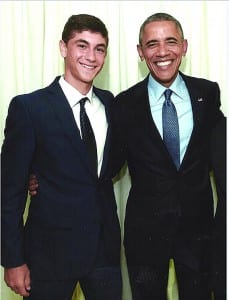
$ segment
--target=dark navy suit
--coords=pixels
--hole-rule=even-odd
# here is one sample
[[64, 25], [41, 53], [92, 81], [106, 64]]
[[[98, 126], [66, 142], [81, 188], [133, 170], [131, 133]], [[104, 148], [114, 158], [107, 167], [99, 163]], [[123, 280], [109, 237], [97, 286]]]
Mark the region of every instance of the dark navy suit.
[[[17, 96], [11, 101], [6, 122], [5, 137], [2, 149], [2, 265], [7, 268], [19, 266], [25, 263], [30, 267], [32, 279], [52, 280], [81, 278], [92, 269], [95, 263], [100, 240], [107, 260], [111, 266], [119, 266], [120, 260], [120, 229], [112, 183], [107, 167], [110, 145], [111, 132], [110, 127], [110, 108], [113, 101], [113, 96], [110, 92], [93, 87], [93, 91], [105, 106], [106, 115], [108, 126], [103, 162], [100, 176], [94, 175], [83, 143], [70, 106], [58, 82], [58, 76], [50, 86], [28, 94]], [[24, 227], [22, 219], [27, 197], [28, 179], [31, 172], [36, 174], [39, 184], [37, 196], [32, 197], [27, 220]]]
[[[211, 130], [222, 116], [220, 105], [219, 88], [217, 84], [206, 80], [187, 76], [181, 74], [189, 92], [192, 106], [194, 126], [188, 146], [179, 170], [177, 171], [151, 115], [147, 86], [148, 82], [148, 77], [139, 83], [118, 95], [114, 111], [114, 127], [117, 132], [115, 143], [118, 149], [114, 156], [114, 162], [117, 168], [126, 160], [128, 165], [131, 179], [131, 187], [127, 201], [125, 222], [124, 243], [127, 262], [131, 276], [131, 269], [141, 267], [147, 272], [133, 275], [142, 292], [143, 297], [137, 296], [133, 299], [141, 299], [145, 300], [152, 299], [165, 299], [166, 287], [161, 287], [156, 278], [164, 276], [164, 286], [167, 282], [168, 262], [170, 258], [174, 258], [176, 265], [183, 266], [194, 273], [206, 273], [210, 264], [209, 258], [211, 229], [213, 220], [213, 203], [211, 186], [209, 176], [209, 139]], [[204, 296], [197, 296], [194, 290], [188, 286], [189, 282], [183, 275], [177, 278], [181, 288], [185, 284], [186, 297], [180, 294], [181, 299], [198, 299], [205, 300]], [[153, 270], [152, 274], [148, 273], [149, 269]], [[154, 270], [160, 270], [159, 272], [154, 274]]]

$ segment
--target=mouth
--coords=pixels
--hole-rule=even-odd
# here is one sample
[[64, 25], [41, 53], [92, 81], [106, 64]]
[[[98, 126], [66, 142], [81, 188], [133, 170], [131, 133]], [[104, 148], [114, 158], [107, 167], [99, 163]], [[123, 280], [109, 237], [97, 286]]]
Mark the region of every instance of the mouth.
[[156, 65], [159, 67], [164, 67], [169, 65], [172, 64], [172, 60], [168, 60], [166, 61], [162, 61], [156, 62]]
[[86, 69], [90, 70], [94, 70], [96, 67], [97, 66], [93, 66], [82, 63], [80, 63], [81, 66]]

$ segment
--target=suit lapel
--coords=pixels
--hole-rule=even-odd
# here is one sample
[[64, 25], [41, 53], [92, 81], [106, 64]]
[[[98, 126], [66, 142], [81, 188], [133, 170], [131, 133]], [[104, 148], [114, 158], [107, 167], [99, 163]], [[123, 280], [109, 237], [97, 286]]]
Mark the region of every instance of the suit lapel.
[[[160, 136], [155, 123], [152, 117], [149, 101], [148, 90], [148, 86], [147, 88], [148, 82], [148, 77], [141, 82], [142, 86], [140, 89], [136, 89], [137, 93], [136, 97], [137, 101], [135, 104], [135, 113], [137, 120], [138, 118], [138, 123], [145, 127], [145, 130], [150, 134], [157, 135], [159, 138]], [[141, 109], [138, 108], [141, 107]]]
[[181, 75], [183, 79], [184, 80], [190, 96], [192, 108], [193, 116], [193, 130], [190, 139], [182, 164], [185, 163], [192, 152], [192, 148], [195, 147], [200, 134], [201, 134], [201, 125], [205, 111], [206, 107], [206, 101], [204, 93], [199, 92], [201, 91], [196, 85], [192, 78], [181, 73]]
[[[170, 159], [171, 163], [173, 163], [161, 136], [153, 120], [151, 113], [149, 102], [148, 90], [147, 86], [148, 82], [148, 77], [140, 83], [140, 88], [136, 90], [138, 94], [136, 97], [135, 107], [135, 111], [136, 117], [139, 121], [137, 123], [141, 125], [141, 129], [148, 133], [148, 134], [155, 142], [161, 149], [162, 153]], [[190, 95], [191, 102], [193, 114], [193, 129], [187, 149], [182, 162], [181, 169], [190, 156], [190, 153], [192, 153], [192, 148], [195, 147], [201, 133], [201, 125], [204, 117], [203, 117], [206, 110], [206, 101], [204, 91], [201, 95], [200, 90], [196, 84], [196, 82], [192, 78], [181, 73], [181, 75], [184, 80]], [[141, 106], [141, 109], [138, 108]]]
[[83, 143], [81, 138], [79, 129], [75, 121], [72, 109], [69, 104], [59, 84], [59, 77], [57, 77], [53, 83], [47, 88], [49, 93], [49, 102], [55, 115], [57, 119], [61, 124], [64, 133], [68, 138], [77, 152], [81, 157], [82, 162], [84, 162], [87, 168], [93, 173], [93, 171], [90, 166], [89, 157], [85, 155], [86, 151], [85, 145]]
[[111, 106], [110, 108], [111, 103], [104, 94], [104, 91], [101, 90], [96, 88], [97, 87], [93, 87], [93, 90], [96, 95], [101, 101], [103, 104], [105, 108], [106, 117], [108, 126], [107, 128], [107, 132], [105, 142], [103, 156], [103, 160], [101, 169], [100, 173], [100, 177], [102, 177], [106, 169], [108, 161], [110, 148], [111, 131], [111, 127], [110, 125], [111, 119], [110, 112]]
[[[137, 124], [139, 124], [141, 129], [142, 130], [148, 134], [150, 139], [155, 142], [155, 143], [161, 150], [164, 155], [168, 157], [168, 158], [171, 162], [173, 165], [173, 162], [164, 143], [162, 138], [152, 117], [149, 101], [148, 88], [148, 75], [141, 83], [141, 88], [136, 90], [138, 93], [137, 98], [136, 96], [137, 102], [134, 104], [136, 105], [135, 109], [136, 119], [138, 119]], [[141, 109], [138, 108], [141, 106]]]

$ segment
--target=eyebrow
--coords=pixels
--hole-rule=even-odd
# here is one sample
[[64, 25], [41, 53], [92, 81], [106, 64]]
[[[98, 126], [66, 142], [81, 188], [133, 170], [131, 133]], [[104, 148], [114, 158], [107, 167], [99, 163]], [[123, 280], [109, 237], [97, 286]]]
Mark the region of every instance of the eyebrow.
[[[90, 44], [87, 40], [81, 39], [77, 39], [76, 42], [79, 42], [84, 43], [88, 45]], [[96, 47], [105, 47], [106, 48], [107, 47], [105, 43], [99, 43], [101, 44], [96, 44], [95, 48]]]

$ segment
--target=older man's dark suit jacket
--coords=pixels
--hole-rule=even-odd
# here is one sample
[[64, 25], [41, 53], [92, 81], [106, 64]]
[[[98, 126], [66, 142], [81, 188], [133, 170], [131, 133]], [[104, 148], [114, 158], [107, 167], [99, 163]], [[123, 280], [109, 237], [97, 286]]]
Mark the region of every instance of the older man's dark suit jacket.
[[[102, 239], [105, 245], [106, 254], [112, 265], [119, 265], [120, 231], [112, 183], [107, 170], [107, 165], [111, 134], [110, 125], [110, 108], [113, 101], [113, 95], [109, 92], [94, 87], [94, 92], [104, 104], [106, 112], [108, 127], [102, 169], [99, 178], [93, 172], [89, 164], [89, 160], [70, 106], [58, 82], [58, 76], [50, 86], [32, 93], [15, 97], [10, 104], [5, 131], [5, 138], [2, 149], [2, 259], [1, 263], [5, 267], [14, 267], [27, 263], [31, 270], [33, 278], [48, 279], [71, 278], [79, 278], [88, 272], [94, 264], [99, 239]], [[31, 172], [35, 173], [38, 179], [39, 185], [37, 196], [32, 197], [27, 220], [24, 228], [22, 218], [27, 196], [28, 177]]]
[[131, 265], [152, 265], [164, 263], [171, 257], [197, 270], [204, 269], [207, 261], [210, 232], [213, 218], [213, 203], [211, 185], [209, 179], [209, 150], [209, 135], [217, 120], [221, 118], [222, 114], [219, 110], [220, 103], [218, 84], [205, 80], [186, 76], [181, 73], [189, 92], [192, 105], [194, 124], [192, 135], [179, 171], [177, 171], [164, 143], [151, 116], [147, 86], [148, 82], [148, 76], [146, 79], [120, 94], [116, 97], [117, 101], [114, 108], [114, 127], [116, 131], [116, 143], [118, 151], [113, 157], [117, 170], [126, 159], [131, 179], [131, 187], [127, 202], [125, 223], [124, 242], [127, 259], [127, 263]]

